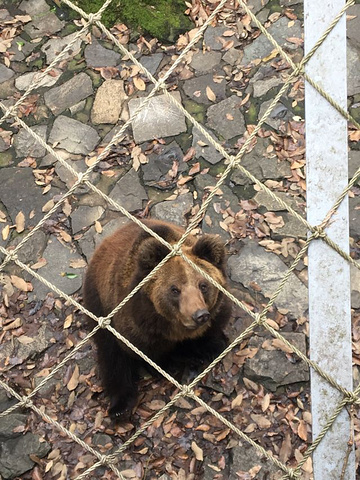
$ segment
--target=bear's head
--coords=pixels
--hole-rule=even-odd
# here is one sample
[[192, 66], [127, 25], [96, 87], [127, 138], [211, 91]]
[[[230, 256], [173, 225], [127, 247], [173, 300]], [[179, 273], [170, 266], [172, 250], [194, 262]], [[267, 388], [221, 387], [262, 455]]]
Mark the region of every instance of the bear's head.
[[[147, 284], [143, 288], [145, 293], [149, 298], [157, 313], [166, 319], [171, 325], [169, 332], [170, 339], [178, 341], [188, 338], [194, 338], [200, 336], [210, 327], [212, 316], [218, 311], [223, 295], [213, 284], [196, 271], [181, 256], [174, 256], [167, 261]], [[196, 241], [192, 240], [182, 246], [183, 253], [221, 285], [225, 286], [226, 282], [225, 271], [225, 247], [218, 237], [211, 235], [205, 235]], [[140, 244], [138, 252], [138, 277], [144, 278], [169, 252], [168, 248], [153, 237], [148, 237]]]

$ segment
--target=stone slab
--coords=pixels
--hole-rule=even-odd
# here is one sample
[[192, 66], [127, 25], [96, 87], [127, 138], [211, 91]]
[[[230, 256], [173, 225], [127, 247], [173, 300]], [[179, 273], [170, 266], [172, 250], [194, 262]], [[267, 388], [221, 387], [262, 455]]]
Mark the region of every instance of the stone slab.
[[194, 101], [200, 104], [212, 105], [214, 102], [208, 98], [207, 91], [208, 86], [216, 97], [215, 102], [218, 102], [226, 98], [226, 91], [225, 93], [226, 86], [225, 77], [219, 82], [215, 82], [214, 79], [213, 74], [210, 73], [189, 79], [184, 82], [183, 89], [185, 94]]
[[[296, 43], [292, 43], [287, 39], [292, 37], [297, 38], [302, 38], [302, 29], [300, 21], [295, 21], [291, 22], [287, 17], [281, 17], [267, 29], [269, 33], [277, 42], [281, 46], [286, 50], [293, 50], [297, 48]], [[275, 48], [271, 42], [262, 34], [248, 45], [244, 47], [244, 55], [241, 61], [241, 65], [249, 65], [252, 61], [267, 57]]]
[[[82, 284], [82, 275], [83, 269], [75, 269], [70, 266], [70, 261], [81, 260], [82, 258], [77, 252], [62, 244], [58, 240], [55, 236], [51, 236], [43, 255], [47, 262], [47, 264], [39, 270], [39, 274], [49, 281], [66, 294], [71, 295], [80, 289]], [[34, 288], [33, 295], [40, 300], [44, 300], [47, 294], [53, 291], [39, 281], [35, 279], [32, 281]], [[73, 274], [77, 276], [74, 278], [70, 278], [65, 274]], [[55, 292], [54, 296], [58, 296]]]
[[241, 99], [235, 95], [209, 107], [207, 113], [207, 125], [218, 133], [227, 140], [237, 136], [243, 135], [245, 131], [245, 123], [243, 115], [240, 110]]
[[[142, 209], [143, 207], [143, 202], [148, 199], [146, 192], [140, 181], [138, 174], [132, 167], [116, 184], [110, 194], [110, 198], [117, 202], [129, 212]], [[114, 208], [110, 206], [109, 208]]]
[[[133, 121], [132, 124], [134, 138], [137, 143], [164, 137], [175, 136], [186, 131], [185, 115], [163, 94], [151, 98], [148, 104], [144, 107]], [[129, 106], [131, 117], [143, 101], [142, 97], [129, 100]], [[179, 92], [173, 92], [172, 96], [181, 104], [181, 96]]]
[[100, 139], [98, 134], [95, 129], [78, 121], [62, 115], [56, 118], [49, 136], [49, 144], [56, 144], [56, 148], [64, 149], [71, 153], [80, 154], [87, 154], [93, 151]]
[[193, 197], [191, 193], [185, 193], [187, 194], [180, 195], [177, 199], [169, 201], [165, 201], [157, 204], [152, 207], [151, 211], [152, 217], [161, 220], [169, 222], [174, 223], [183, 227], [187, 224], [185, 216], [189, 212], [193, 205]]
[[44, 93], [44, 99], [46, 104], [50, 109], [54, 115], [58, 115], [70, 107], [76, 104], [82, 100], [93, 94], [92, 82], [89, 76], [86, 73], [82, 72], [63, 84]]
[[92, 38], [92, 43], [86, 46], [84, 52], [85, 59], [88, 66], [93, 68], [104, 67], [116, 66], [121, 59], [121, 55], [113, 51], [102, 46], [96, 39]]
[[[20, 132], [14, 136], [14, 145], [17, 157], [25, 157], [29, 156], [37, 158], [43, 157], [46, 153], [46, 149], [28, 132], [22, 128], [18, 131]], [[46, 137], [47, 125], [36, 125], [30, 128], [33, 131], [42, 138], [42, 140], [46, 141]]]
[[[41, 51], [46, 54], [46, 58], [47, 64], [50, 64], [61, 51], [74, 39], [78, 32], [75, 32], [62, 38], [55, 38], [51, 39], [47, 42], [41, 47]], [[82, 38], [78, 38], [74, 43], [69, 51], [65, 55], [62, 59], [65, 60], [69, 59], [79, 53], [81, 48]]]
[[124, 90], [124, 82], [121, 80], [108, 79], [98, 88], [95, 98], [91, 113], [91, 120], [93, 124], [116, 124], [118, 121], [127, 96]]
[[[267, 251], [261, 247], [254, 241], [251, 241], [242, 248], [239, 254], [231, 256], [228, 261], [229, 273], [232, 280], [241, 284], [247, 288], [252, 288], [251, 286], [254, 282], [259, 287], [261, 292], [266, 298], [270, 298], [277, 288], [288, 268], [276, 254]], [[308, 291], [305, 285], [292, 273], [282, 290], [275, 301], [276, 307], [289, 311], [290, 316], [297, 318], [304, 316], [308, 306]]]

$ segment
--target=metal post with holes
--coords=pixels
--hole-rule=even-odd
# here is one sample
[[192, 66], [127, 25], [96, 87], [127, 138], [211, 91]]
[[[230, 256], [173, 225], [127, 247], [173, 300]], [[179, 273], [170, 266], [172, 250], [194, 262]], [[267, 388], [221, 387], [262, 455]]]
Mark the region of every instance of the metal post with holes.
[[[327, 372], [343, 387], [352, 391], [351, 321], [350, 308], [350, 264], [321, 240], [317, 239], [309, 246], [309, 306], [310, 328], [310, 358]], [[307, 195], [308, 221], [315, 226], [321, 223], [348, 182], [347, 131], [347, 122], [310, 84], [306, 83], [305, 90], [307, 168]], [[346, 14], [341, 19], [305, 67], [307, 74], [343, 107], [347, 110], [346, 71]], [[351, 419], [347, 410], [344, 408], [313, 454], [314, 480], [355, 480], [354, 450], [347, 445], [352, 439]], [[305, 54], [309, 51], [344, 5], [344, 0], [304, 0], [305, 26]], [[341, 393], [318, 374], [312, 370], [311, 383], [313, 430], [313, 440], [317, 437], [343, 397]], [[326, 232], [345, 252], [349, 251], [349, 227], [348, 200], [346, 197], [326, 228]]]

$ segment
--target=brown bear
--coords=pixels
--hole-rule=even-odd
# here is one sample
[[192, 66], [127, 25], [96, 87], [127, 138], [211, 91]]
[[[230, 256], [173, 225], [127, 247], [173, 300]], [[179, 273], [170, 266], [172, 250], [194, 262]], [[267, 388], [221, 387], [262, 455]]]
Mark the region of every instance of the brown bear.
[[[168, 260], [156, 274], [114, 316], [111, 323], [116, 330], [153, 360], [167, 369], [171, 364], [171, 353], [177, 351], [177, 356], [189, 355], [198, 360], [215, 358], [226, 346], [226, 338], [222, 330], [229, 319], [231, 312], [231, 301], [179, 256], [174, 256]], [[96, 250], [87, 270], [83, 291], [85, 307], [99, 317], [108, 315], [157, 264], [169, 253], [169, 249], [132, 221], [104, 240]], [[109, 416], [117, 418], [127, 416], [136, 402], [138, 373], [141, 358], [121, 342], [104, 327], [95, 334], [101, 378], [105, 391], [110, 398]], [[190, 235], [182, 246], [183, 252], [222, 286], [226, 285], [224, 244], [215, 235], [205, 235], [197, 239]], [[154, 220], [142, 220], [143, 223], [171, 244], [175, 244], [184, 233], [183, 229], [172, 224]]]

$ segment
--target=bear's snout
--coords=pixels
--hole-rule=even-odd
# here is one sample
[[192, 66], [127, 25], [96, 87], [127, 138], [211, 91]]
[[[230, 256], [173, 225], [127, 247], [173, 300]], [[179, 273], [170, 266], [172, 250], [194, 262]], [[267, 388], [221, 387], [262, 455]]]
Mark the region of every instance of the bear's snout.
[[209, 321], [210, 319], [210, 313], [205, 309], [199, 309], [192, 315], [192, 319], [196, 322], [197, 325], [203, 325]]

